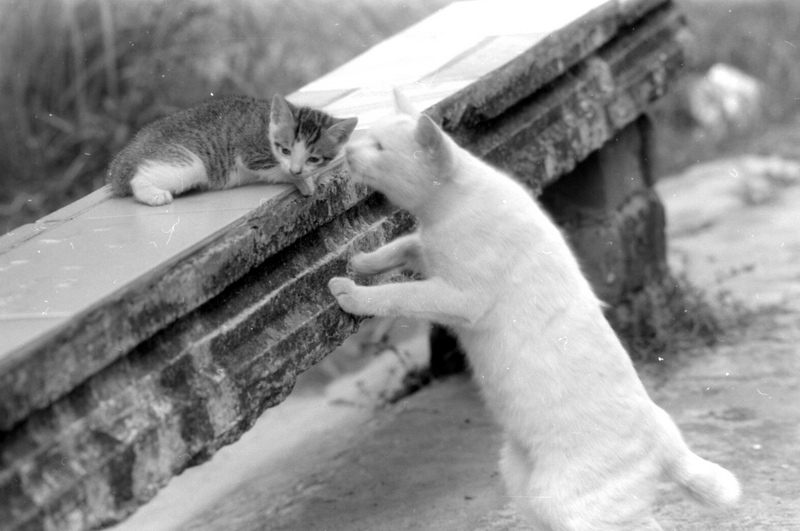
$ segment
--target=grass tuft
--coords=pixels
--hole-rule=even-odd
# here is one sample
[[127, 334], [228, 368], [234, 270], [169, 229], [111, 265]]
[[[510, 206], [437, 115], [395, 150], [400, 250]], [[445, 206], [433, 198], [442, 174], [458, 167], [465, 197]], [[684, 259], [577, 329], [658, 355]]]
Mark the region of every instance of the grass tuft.
[[750, 320], [750, 311], [723, 290], [712, 293], [699, 288], [682, 273], [667, 276], [662, 281], [649, 283], [639, 291], [627, 293], [625, 299], [607, 311], [607, 317], [635, 362], [653, 362], [684, 351], [715, 345], [727, 339], [729, 335], [743, 329]]

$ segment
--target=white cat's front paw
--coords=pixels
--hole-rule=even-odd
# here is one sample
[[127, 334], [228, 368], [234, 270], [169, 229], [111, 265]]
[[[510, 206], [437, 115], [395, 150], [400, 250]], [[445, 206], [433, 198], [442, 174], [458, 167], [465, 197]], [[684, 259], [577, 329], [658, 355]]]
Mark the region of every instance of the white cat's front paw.
[[356, 253], [350, 260], [350, 267], [357, 275], [374, 275], [382, 272], [381, 270], [376, 268], [369, 256], [369, 253]]
[[359, 303], [355, 294], [358, 287], [350, 278], [336, 277], [330, 280], [328, 284], [329, 290], [336, 299], [340, 307], [346, 312], [356, 315], [364, 315], [363, 309]]

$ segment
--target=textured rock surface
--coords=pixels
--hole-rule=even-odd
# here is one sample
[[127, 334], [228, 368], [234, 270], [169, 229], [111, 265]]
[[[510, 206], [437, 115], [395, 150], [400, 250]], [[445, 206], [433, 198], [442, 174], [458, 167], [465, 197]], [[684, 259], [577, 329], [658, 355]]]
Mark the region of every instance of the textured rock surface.
[[[0, 520], [13, 529], [76, 529], [101, 526], [126, 516], [184, 468], [205, 460], [221, 446], [238, 438], [263, 410], [280, 402], [291, 391], [296, 375], [331, 351], [358, 325], [338, 309], [324, 285], [331, 276], [344, 274], [352, 248], [370, 249], [412, 228], [413, 220], [351, 181], [341, 166], [324, 175], [318, 194], [308, 201], [288, 192], [253, 210], [225, 229], [72, 320], [68, 326], [3, 362], [0, 379]], [[536, 54], [525, 53], [495, 77], [489, 75], [430, 109], [466, 148], [515, 174], [537, 193], [573, 169], [576, 180], [590, 179], [592, 168], [601, 167], [604, 204], [589, 205], [602, 212], [587, 223], [572, 217], [565, 221], [592, 277], [613, 297], [644, 282], [642, 259], [658, 272], [663, 264], [661, 205], [650, 190], [638, 115], [665, 90], [683, 62], [679, 38], [683, 23], [670, 5], [657, 2], [611, 2], [592, 16], [598, 27], [577, 24], [575, 41], [562, 34], [553, 46], [552, 68], [541, 83], [520, 74], [529, 60], [528, 73], [548, 68]], [[598, 247], [598, 233], [619, 243], [611, 251]], [[621, 144], [582, 163], [593, 152], [617, 138]]]
[[124, 354], [140, 342], [221, 292], [252, 268], [308, 231], [320, 226], [366, 197], [367, 190], [350, 182], [341, 166], [322, 185], [322, 192], [308, 202], [295, 194], [286, 194], [252, 211], [218, 234], [213, 234], [198, 248], [150, 272], [89, 311], [73, 319], [54, 336], [47, 336], [5, 360], [0, 375], [0, 428], [6, 429], [34, 409], [42, 407]]
[[370, 249], [410, 229], [414, 220], [374, 197], [336, 220], [308, 234], [249, 272], [217, 299], [173, 323], [65, 397], [54, 406], [33, 415], [5, 437], [2, 454], [4, 471], [14, 470], [13, 475], [3, 474], [3, 491], [13, 518], [41, 520], [52, 528], [70, 527], [74, 517], [79, 527], [95, 526], [120, 517], [151, 496], [175, 471], [208, 458], [218, 447], [238, 438], [264, 409], [279, 402], [291, 391], [296, 374], [309, 367], [354, 330], [356, 323], [339, 309], [325, 287], [330, 276], [345, 274], [347, 260], [353, 248]]

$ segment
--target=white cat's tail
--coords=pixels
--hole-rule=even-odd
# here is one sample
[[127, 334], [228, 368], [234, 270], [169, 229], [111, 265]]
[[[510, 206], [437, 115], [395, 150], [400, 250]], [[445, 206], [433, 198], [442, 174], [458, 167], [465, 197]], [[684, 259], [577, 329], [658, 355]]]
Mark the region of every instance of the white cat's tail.
[[700, 457], [685, 448], [681, 455], [666, 467], [667, 476], [676, 482], [690, 498], [705, 506], [712, 508], [729, 508], [737, 503], [741, 494], [741, 489], [738, 481], [734, 475], [724, 468]]

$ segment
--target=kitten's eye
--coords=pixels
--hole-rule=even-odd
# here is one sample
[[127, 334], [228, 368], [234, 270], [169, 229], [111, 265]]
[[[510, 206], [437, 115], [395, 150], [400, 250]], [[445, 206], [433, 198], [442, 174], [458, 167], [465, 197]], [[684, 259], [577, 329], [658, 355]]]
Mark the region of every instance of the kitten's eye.
[[307, 162], [313, 164], [317, 164], [321, 162], [321, 159], [318, 157], [314, 156], [307, 158]]
[[287, 155], [291, 155], [291, 150], [288, 148], [281, 146], [280, 149], [282, 154]]

